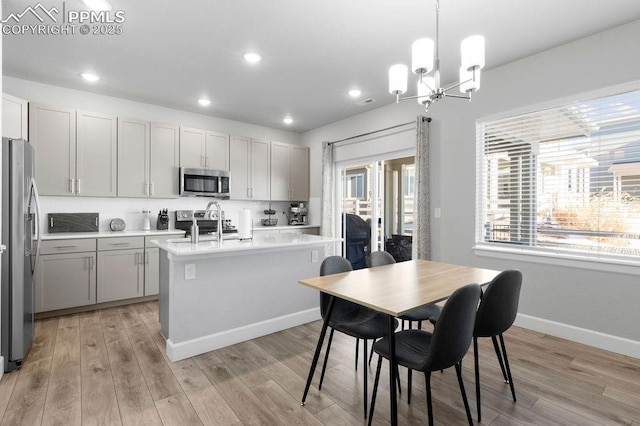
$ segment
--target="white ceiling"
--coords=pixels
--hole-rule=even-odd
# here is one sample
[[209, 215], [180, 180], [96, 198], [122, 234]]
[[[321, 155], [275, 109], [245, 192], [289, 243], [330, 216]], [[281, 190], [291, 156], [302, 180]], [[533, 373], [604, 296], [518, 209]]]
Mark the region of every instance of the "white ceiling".
[[[395, 98], [388, 94], [387, 71], [395, 62], [410, 65], [411, 42], [418, 37], [435, 37], [435, 0], [194, 0], [190, 1], [110, 0], [114, 10], [124, 10], [123, 34], [110, 36], [85, 35], [25, 36], [3, 35], [3, 74], [10, 76], [119, 97], [266, 126], [302, 132], [393, 102]], [[443, 81], [456, 81], [459, 64], [459, 42], [468, 35], [481, 34], [486, 38], [486, 70], [640, 18], [640, 1], [634, 0], [440, 0], [440, 53]], [[2, 0], [3, 19], [10, 13], [24, 10], [26, 1]], [[265, 59], [252, 67], [243, 61], [242, 52], [259, 51]], [[79, 73], [90, 69], [100, 75], [101, 81], [91, 85], [79, 79]], [[78, 0], [65, 0], [66, 10], [82, 10], [87, 8]], [[212, 104], [205, 109], [195, 102], [202, 96], [210, 97]], [[355, 100], [347, 95], [347, 90], [358, 87], [363, 95]], [[62, 6], [62, 0], [42, 0], [44, 7]], [[365, 98], [374, 98], [375, 103], [362, 107], [354, 103]], [[288, 127], [281, 122], [286, 114], [294, 118], [294, 124]]]

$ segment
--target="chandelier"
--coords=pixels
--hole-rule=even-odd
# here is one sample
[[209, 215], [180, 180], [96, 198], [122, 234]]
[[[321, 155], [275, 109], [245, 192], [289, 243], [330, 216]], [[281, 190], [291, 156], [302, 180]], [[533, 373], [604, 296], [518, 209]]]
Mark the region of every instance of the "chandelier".
[[[439, 27], [439, 0], [436, 0], [436, 14], [435, 41], [428, 38], [422, 38], [415, 41], [412, 46], [412, 71], [418, 76], [417, 89], [417, 96], [399, 97], [407, 91], [408, 70], [406, 65], [398, 64], [391, 66], [389, 70], [389, 92], [396, 96], [396, 103], [402, 100], [416, 99], [419, 104], [424, 105], [427, 111], [431, 104], [445, 97], [461, 98], [470, 100], [472, 92], [479, 90], [480, 86], [480, 70], [485, 66], [484, 51], [484, 37], [480, 35], [475, 35], [468, 37], [461, 42], [461, 66], [459, 70], [459, 82], [449, 87], [443, 88], [440, 81], [440, 66], [438, 41]], [[463, 95], [451, 93], [452, 89], [458, 88]], [[433, 71], [433, 76], [429, 74]]]

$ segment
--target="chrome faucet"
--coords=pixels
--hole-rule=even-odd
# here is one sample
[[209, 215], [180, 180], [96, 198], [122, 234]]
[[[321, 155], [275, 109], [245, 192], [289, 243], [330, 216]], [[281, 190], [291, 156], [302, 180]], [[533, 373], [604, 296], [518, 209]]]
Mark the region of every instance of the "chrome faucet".
[[222, 240], [222, 211], [220, 206], [218, 202], [216, 201], [212, 201], [207, 204], [207, 206], [205, 210], [204, 217], [205, 219], [209, 217], [210, 209], [212, 205], [216, 205], [217, 215], [217, 239], [220, 243]]

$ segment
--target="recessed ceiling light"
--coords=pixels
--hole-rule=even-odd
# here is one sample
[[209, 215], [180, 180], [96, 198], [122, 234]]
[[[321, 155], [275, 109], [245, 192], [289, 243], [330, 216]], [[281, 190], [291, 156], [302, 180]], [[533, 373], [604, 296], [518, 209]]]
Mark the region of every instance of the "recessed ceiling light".
[[252, 63], [257, 63], [261, 61], [263, 57], [259, 54], [254, 52], [248, 52], [243, 54], [243, 57], [247, 62]]
[[198, 100], [199, 105], [203, 106], [204, 107], [209, 106], [211, 103], [210, 99], [202, 98]]
[[82, 1], [86, 6], [92, 10], [97, 11], [110, 11], [112, 8], [111, 4], [105, 0], [82, 0]]
[[358, 97], [362, 94], [361, 90], [357, 89], [353, 89], [348, 92], [349, 96], [354, 97], [354, 98]]
[[283, 120], [284, 123], [288, 125], [292, 124], [293, 123], [293, 119], [290, 117], [285, 117]]
[[91, 82], [95, 82], [99, 80], [101, 78], [95, 74], [86, 72], [81, 74], [81, 77], [87, 81]]

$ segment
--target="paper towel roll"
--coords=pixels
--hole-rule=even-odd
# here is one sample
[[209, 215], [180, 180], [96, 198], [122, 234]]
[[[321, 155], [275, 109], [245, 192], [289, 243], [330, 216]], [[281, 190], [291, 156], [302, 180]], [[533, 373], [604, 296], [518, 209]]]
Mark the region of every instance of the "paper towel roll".
[[238, 235], [240, 239], [252, 239], [252, 229], [251, 214], [251, 210], [245, 207], [240, 213], [238, 225]]

